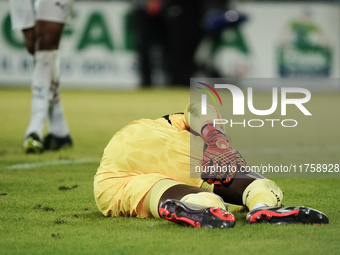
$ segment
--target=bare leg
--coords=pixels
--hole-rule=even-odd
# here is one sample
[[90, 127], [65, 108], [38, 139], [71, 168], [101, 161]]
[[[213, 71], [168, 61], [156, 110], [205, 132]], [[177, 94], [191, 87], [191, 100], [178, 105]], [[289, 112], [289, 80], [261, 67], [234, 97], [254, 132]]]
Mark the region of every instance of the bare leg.
[[30, 28], [22, 30], [24, 36], [24, 40], [25, 46], [28, 52], [32, 55], [34, 55], [35, 49], [35, 27], [31, 27], [33, 28]]
[[59, 23], [47, 21], [38, 20], [36, 23], [36, 30], [35, 28], [36, 36], [36, 49], [39, 50], [57, 50], [59, 47], [61, 37], [64, 26], [64, 24], [63, 23]]
[[233, 180], [229, 183], [223, 184], [220, 186], [214, 186], [214, 193], [222, 197], [225, 202], [238, 205], [243, 205], [242, 199], [244, 190], [245, 190], [248, 185], [256, 179], [249, 177], [242, 173], [237, 173]]

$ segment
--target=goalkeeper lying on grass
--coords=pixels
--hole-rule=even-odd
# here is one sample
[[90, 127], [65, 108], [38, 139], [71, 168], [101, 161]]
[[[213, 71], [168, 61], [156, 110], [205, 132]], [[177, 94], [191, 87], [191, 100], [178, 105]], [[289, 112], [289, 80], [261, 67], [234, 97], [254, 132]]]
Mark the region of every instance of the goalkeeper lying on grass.
[[[106, 216], [160, 217], [173, 222], [194, 227], [229, 228], [235, 226], [235, 218], [232, 214], [245, 208], [249, 210], [245, 220], [250, 223], [307, 223], [328, 224], [328, 219], [326, 215], [314, 209], [303, 207], [281, 207], [283, 193], [276, 183], [254, 172], [231, 171], [227, 172], [202, 172], [201, 178], [190, 178], [190, 162], [204, 167], [213, 165], [226, 166], [234, 166], [239, 170], [248, 165], [239, 152], [231, 147], [226, 136], [220, 127], [213, 127], [212, 119], [221, 119], [215, 107], [209, 106], [207, 115], [195, 116], [201, 107], [199, 103], [193, 102], [186, 107], [184, 114], [171, 114], [155, 120], [143, 119], [131, 123], [115, 134], [105, 149], [102, 160], [94, 179], [94, 194], [98, 208]], [[190, 131], [201, 145], [200, 150], [190, 150]]]

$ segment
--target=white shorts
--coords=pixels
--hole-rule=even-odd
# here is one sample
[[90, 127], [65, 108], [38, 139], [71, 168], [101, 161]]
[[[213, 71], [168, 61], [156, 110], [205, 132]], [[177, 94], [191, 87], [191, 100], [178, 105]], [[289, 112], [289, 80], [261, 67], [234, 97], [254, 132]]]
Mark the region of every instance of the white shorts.
[[35, 25], [36, 20], [50, 21], [58, 23], [66, 23], [70, 21], [72, 12], [72, 7], [75, 0], [10, 0], [10, 10], [12, 26], [12, 29], [21, 29], [19, 30], [30, 28]]

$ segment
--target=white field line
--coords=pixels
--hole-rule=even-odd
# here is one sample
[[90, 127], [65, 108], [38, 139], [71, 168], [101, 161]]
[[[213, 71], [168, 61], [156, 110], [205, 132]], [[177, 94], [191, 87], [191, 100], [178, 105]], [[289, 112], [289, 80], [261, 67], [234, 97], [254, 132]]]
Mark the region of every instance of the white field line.
[[98, 162], [98, 165], [100, 161], [99, 157], [98, 159], [94, 158], [84, 158], [82, 159], [72, 159], [60, 160], [41, 162], [36, 162], [20, 164], [16, 164], [5, 167], [5, 169], [15, 170], [16, 169], [28, 169], [36, 167], [48, 166], [67, 165], [77, 164], [86, 163]]

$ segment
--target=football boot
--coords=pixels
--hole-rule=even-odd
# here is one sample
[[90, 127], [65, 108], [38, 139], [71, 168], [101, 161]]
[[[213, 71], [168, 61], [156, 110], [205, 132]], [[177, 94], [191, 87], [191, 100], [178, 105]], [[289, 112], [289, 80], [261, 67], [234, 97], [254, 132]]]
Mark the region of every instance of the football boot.
[[329, 222], [328, 217], [323, 213], [314, 209], [301, 206], [295, 206], [297, 207], [290, 206], [292, 207], [262, 207], [252, 210], [247, 213], [246, 219], [248, 223], [264, 223], [279, 224], [277, 225], [284, 224], [298, 223], [309, 224], [328, 224]]
[[199, 205], [188, 203], [173, 199], [169, 199], [160, 204], [159, 210], [159, 215], [166, 220], [186, 226], [191, 226], [197, 228], [230, 228], [234, 227], [235, 223], [235, 219], [234, 215], [220, 208], [216, 207], [206, 207]]

